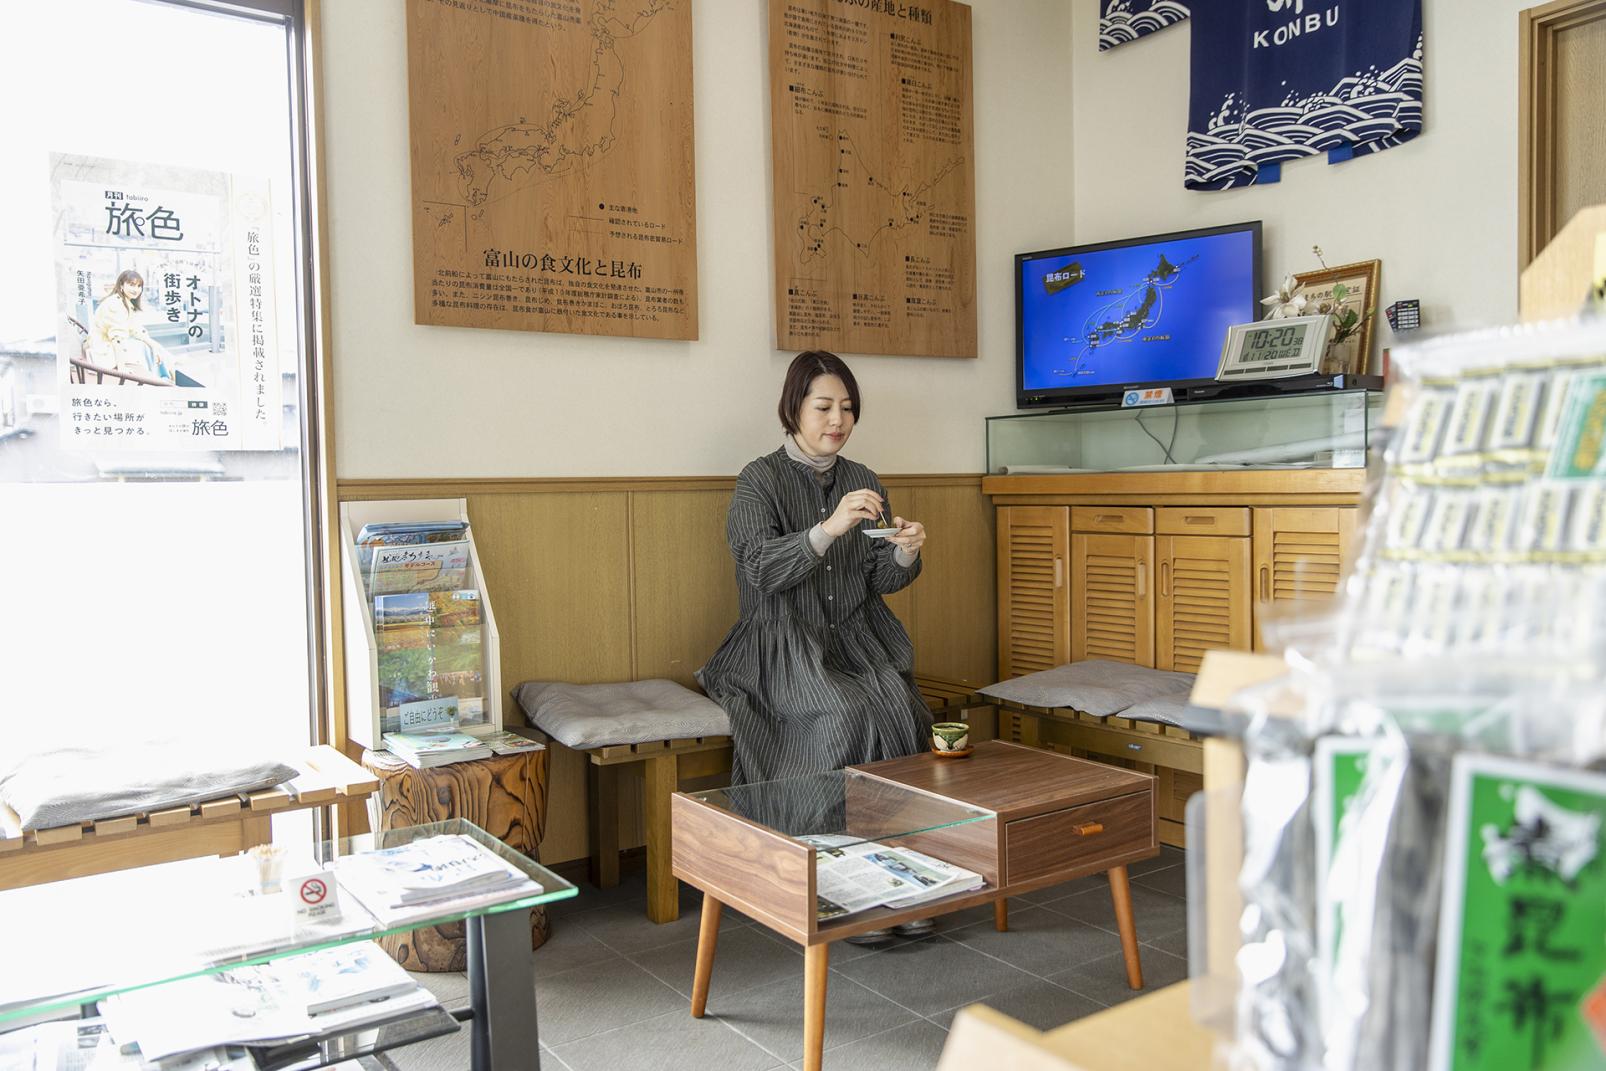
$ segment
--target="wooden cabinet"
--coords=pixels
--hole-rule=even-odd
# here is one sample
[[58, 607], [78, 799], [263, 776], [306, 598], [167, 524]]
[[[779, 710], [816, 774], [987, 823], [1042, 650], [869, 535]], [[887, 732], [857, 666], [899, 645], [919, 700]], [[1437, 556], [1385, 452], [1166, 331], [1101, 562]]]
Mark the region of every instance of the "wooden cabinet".
[[[997, 502], [998, 625], [1000, 676], [1006, 679], [1076, 660], [1099, 658], [1192, 672], [1210, 648], [1262, 650], [1261, 626], [1290, 600], [1329, 599], [1336, 591], [1353, 543], [1360, 472], [1353, 472], [1354, 494], [1339, 496], [1328, 491], [1336, 474], [1330, 473], [1189, 474], [1194, 495], [1113, 493], [1107, 506], [1079, 485], [1111, 477], [989, 477], [983, 487]], [[1242, 485], [1247, 476], [1275, 477], [1280, 494], [1244, 491], [1243, 504], [1225, 505], [1234, 495], [1211, 493], [1211, 476]], [[1010, 504], [1012, 486], [1029, 481], [1029, 504]], [[1300, 478], [1316, 477], [1317, 492], [1302, 492]], [[1040, 487], [1063, 485], [1063, 495], [1048, 495]], [[1133, 505], [1139, 497], [1149, 497], [1154, 505]], [[1131, 491], [1141, 491], [1140, 477], [1132, 478]]]
[[999, 669], [1001, 680], [1047, 669], [1071, 661], [1069, 595], [1067, 576], [1070, 555], [1069, 508], [1024, 506], [999, 509], [997, 517], [997, 565]]
[[1238, 536], [1157, 535], [1155, 553], [1159, 573], [1155, 615], [1156, 645], [1154, 667], [1166, 670], [1196, 672], [1206, 650], [1215, 648], [1248, 649], [1251, 641], [1252, 610], [1250, 595], [1250, 539]]
[[[1349, 559], [1364, 476], [1359, 469], [1296, 472], [1209, 472], [986, 477], [982, 487], [997, 508], [1000, 674], [1004, 679], [1083, 659], [1101, 658], [1194, 673], [1208, 649], [1261, 649], [1260, 627], [1289, 601], [1330, 598]], [[1183, 807], [1200, 783], [1199, 742], [1178, 728], [1070, 712], [1035, 711], [1004, 704], [998, 730], [1006, 738], [1156, 773], [1160, 838], [1167, 844], [1183, 845]]]
[[1253, 509], [1254, 607], [1253, 650], [1262, 650], [1261, 627], [1266, 616], [1276, 612], [1274, 604], [1295, 600], [1328, 599], [1336, 593], [1341, 576], [1351, 559], [1357, 512], [1354, 508], [1310, 508], [1274, 507]]
[[1153, 535], [1071, 533], [1072, 564], [1071, 574], [1071, 660], [1104, 659], [1150, 666], [1154, 664], [1153, 580], [1155, 539]]

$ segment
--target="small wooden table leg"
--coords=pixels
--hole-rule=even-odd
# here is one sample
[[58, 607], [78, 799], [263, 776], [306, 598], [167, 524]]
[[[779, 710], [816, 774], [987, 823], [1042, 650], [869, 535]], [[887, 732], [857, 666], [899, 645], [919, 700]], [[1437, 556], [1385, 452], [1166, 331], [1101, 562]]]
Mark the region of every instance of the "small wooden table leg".
[[804, 1044], [803, 1071], [821, 1071], [826, 1008], [829, 943], [823, 943], [805, 947]]
[[694, 1018], [700, 1018], [704, 1016], [716, 949], [723, 904], [712, 896], [705, 893], [703, 898], [694, 974], [694, 983], [691, 1004], [691, 1013]]
[[679, 919], [678, 881], [672, 873], [671, 797], [678, 788], [678, 762], [675, 753], [647, 758], [644, 771], [643, 802], [646, 847], [647, 915], [652, 922], [662, 924]]
[[1133, 990], [1142, 989], [1143, 981], [1128, 876], [1125, 865], [1111, 868], [1107, 871], [1129, 985]]
[[619, 878], [617, 767], [613, 765], [601, 765], [587, 761], [590, 859], [589, 860], [589, 880], [601, 890], [617, 886]]
[[1008, 898], [1000, 898], [994, 902], [995, 912], [995, 929], [999, 932], [1008, 932]]

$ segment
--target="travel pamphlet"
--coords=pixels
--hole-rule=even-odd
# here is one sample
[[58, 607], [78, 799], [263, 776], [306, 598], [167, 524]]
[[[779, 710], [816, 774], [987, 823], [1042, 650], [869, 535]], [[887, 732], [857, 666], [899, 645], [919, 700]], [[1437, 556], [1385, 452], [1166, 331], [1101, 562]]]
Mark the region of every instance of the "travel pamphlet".
[[[0, 1067], [33, 1071], [147, 1071], [155, 1065], [138, 1052], [124, 1053], [114, 1039], [104, 1017], [96, 1017], [44, 1023], [0, 1034]], [[244, 1046], [210, 1047], [162, 1061], [161, 1071], [256, 1071], [258, 1064]]]
[[985, 882], [981, 875], [905, 847], [894, 847], [849, 836], [825, 834], [797, 838], [816, 848], [817, 918], [821, 921], [845, 917], [874, 907], [903, 908], [983, 887]]
[[464, 586], [470, 562], [469, 541], [462, 540], [453, 542], [375, 546], [367, 574], [369, 595], [373, 597], [396, 593], [447, 590]]
[[380, 595], [374, 598], [374, 630], [383, 733], [402, 729], [400, 708], [404, 704], [450, 696], [457, 698], [459, 722], [471, 724], [484, 720], [484, 683], [482, 605], [479, 592], [475, 588]]
[[385, 926], [429, 917], [448, 909], [454, 912], [540, 893], [543, 889], [516, 867], [467, 836], [453, 834], [425, 838], [400, 845], [344, 858], [337, 864], [336, 875], [342, 890], [354, 897]]
[[539, 741], [513, 731], [500, 730], [483, 735], [479, 739], [490, 747], [496, 755], [505, 755], [544, 750], [546, 745]]
[[[101, 1004], [112, 1035], [119, 1045], [137, 1044], [145, 1060], [155, 1060], [220, 1045], [268, 1045], [345, 1033], [435, 1007], [438, 999], [414, 982], [402, 990], [395, 985], [395, 971], [402, 971], [371, 941], [362, 960], [373, 972], [373, 996], [316, 1014], [308, 1011], [309, 1000], [300, 957], [199, 976], [115, 995]], [[362, 984], [354, 976], [343, 983], [351, 993]], [[347, 954], [342, 960], [350, 970], [358, 959]]]
[[276, 962], [273, 966], [293, 1007], [301, 1007], [307, 1015], [317, 1017], [325, 1013], [412, 992], [418, 986], [412, 977], [374, 942], [364, 941], [306, 953]]
[[459, 732], [442, 732], [438, 733], [385, 733], [382, 738], [386, 749], [415, 768], [429, 768], [459, 762], [485, 758], [495, 753], [490, 745], [480, 738]]

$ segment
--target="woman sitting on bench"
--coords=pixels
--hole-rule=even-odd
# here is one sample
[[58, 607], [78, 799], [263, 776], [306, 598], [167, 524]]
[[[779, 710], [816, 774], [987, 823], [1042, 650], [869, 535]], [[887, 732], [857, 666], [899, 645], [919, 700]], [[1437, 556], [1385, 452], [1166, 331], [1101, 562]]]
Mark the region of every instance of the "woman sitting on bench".
[[[747, 465], [738, 477], [726, 527], [740, 593], [740, 618], [698, 676], [707, 694], [729, 713], [733, 750], [733, 785], [820, 773], [850, 765], [913, 754], [929, 748], [929, 713], [912, 679], [912, 647], [906, 631], [882, 599], [911, 584], [920, 572], [925, 530], [920, 522], [895, 516], [885, 524], [886, 497], [874, 471], [839, 455], [863, 412], [859, 391], [851, 371], [839, 357], [822, 351], [800, 353], [787, 372], [777, 412], [786, 434], [781, 447]], [[857, 530], [866, 525], [881, 528], [872, 539]]]

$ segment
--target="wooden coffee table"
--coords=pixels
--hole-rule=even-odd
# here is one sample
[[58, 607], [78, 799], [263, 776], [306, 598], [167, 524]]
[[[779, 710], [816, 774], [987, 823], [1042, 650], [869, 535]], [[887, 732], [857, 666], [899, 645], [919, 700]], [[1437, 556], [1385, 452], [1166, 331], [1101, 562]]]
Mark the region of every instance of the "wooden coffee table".
[[[1007, 929], [1006, 898], [1100, 871], [1108, 873], [1129, 983], [1136, 990], [1143, 985], [1126, 865], [1158, 854], [1154, 777], [1011, 743], [991, 741], [978, 744], [969, 759], [939, 758], [929, 753], [853, 767], [837, 773], [695, 793], [676, 793], [672, 800], [673, 874], [704, 892], [691, 1010], [695, 1018], [705, 1013], [722, 909], [727, 903], [805, 949], [804, 1037], [806, 1071], [819, 1071], [822, 1056], [829, 944], [845, 937], [992, 902], [998, 929]], [[815, 849], [796, 837], [832, 832], [910, 848], [983, 874], [986, 887], [899, 910], [879, 908], [824, 923], [817, 921]]]

